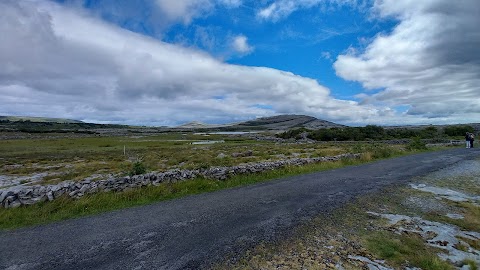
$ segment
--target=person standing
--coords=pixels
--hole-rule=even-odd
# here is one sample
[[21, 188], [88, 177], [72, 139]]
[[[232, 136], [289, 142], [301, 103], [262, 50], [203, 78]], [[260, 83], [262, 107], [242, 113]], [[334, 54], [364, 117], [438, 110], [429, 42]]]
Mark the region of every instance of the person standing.
[[472, 134], [471, 132], [470, 137], [470, 148], [474, 148], [474, 137], [475, 137], [473, 132]]
[[465, 139], [466, 144], [466, 148], [470, 148], [470, 133], [468, 132], [466, 132]]

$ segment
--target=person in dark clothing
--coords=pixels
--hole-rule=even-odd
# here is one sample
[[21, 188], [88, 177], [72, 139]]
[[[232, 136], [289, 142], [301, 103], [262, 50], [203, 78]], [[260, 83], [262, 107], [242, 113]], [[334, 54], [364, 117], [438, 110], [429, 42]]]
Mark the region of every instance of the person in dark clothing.
[[466, 144], [466, 148], [470, 148], [470, 133], [468, 132], [466, 132], [465, 139]]
[[473, 133], [471, 133], [470, 136], [470, 148], [474, 148], [474, 137], [475, 137]]

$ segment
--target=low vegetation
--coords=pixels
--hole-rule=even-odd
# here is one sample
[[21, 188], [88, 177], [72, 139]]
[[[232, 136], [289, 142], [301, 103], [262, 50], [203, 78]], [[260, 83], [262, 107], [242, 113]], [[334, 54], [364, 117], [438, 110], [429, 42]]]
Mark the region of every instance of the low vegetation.
[[[56, 183], [67, 180], [80, 180], [90, 177], [104, 178], [114, 175], [119, 176], [139, 174], [148, 170], [161, 172], [171, 169], [191, 169], [206, 168], [214, 166], [233, 166], [242, 163], [300, 157], [309, 157], [332, 156], [347, 153], [371, 153], [373, 158], [385, 158], [391, 154], [404, 152], [404, 146], [390, 146], [379, 144], [291, 144], [256, 141], [242, 137], [231, 137], [219, 135], [202, 135], [191, 133], [164, 133], [150, 136], [108, 136], [64, 137], [51, 134], [32, 139], [26, 139], [4, 140], [0, 147], [0, 156], [3, 165], [0, 165], [0, 175], [8, 175], [14, 177], [30, 176], [42, 173], [49, 173], [38, 183], [45, 184]], [[222, 143], [199, 145], [193, 145], [191, 142], [222, 141]]]
[[279, 137], [285, 139], [292, 139], [290, 138], [300, 139], [302, 134], [311, 139], [319, 141], [354, 141], [377, 140], [408, 139], [416, 138], [425, 139], [456, 138], [464, 136], [466, 132], [474, 132], [474, 127], [467, 125], [448, 126], [442, 129], [432, 126], [421, 128], [391, 128], [387, 129], [379, 126], [372, 125], [368, 125], [365, 127], [352, 127], [336, 128], [313, 130], [302, 128], [293, 129], [277, 135]]
[[416, 137], [407, 145], [407, 149], [410, 150], [426, 150], [427, 148], [425, 142], [421, 141], [422, 140], [418, 137]]
[[436, 253], [440, 251], [428, 247], [422, 238], [416, 235], [399, 235], [391, 232], [381, 231], [377, 233], [370, 233], [364, 240], [367, 247], [377, 258], [388, 261], [390, 266], [400, 267], [407, 262], [411, 265], [424, 269], [437, 270], [442, 270], [455, 269], [452, 265], [440, 259]]

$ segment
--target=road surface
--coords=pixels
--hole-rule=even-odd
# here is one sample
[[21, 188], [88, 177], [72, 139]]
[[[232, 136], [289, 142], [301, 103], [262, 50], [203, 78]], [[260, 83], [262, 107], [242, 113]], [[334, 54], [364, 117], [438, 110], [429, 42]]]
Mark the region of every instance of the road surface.
[[464, 160], [479, 158], [480, 149], [465, 149], [457, 148], [438, 152], [424, 153], [380, 161], [363, 165], [291, 177], [244, 187], [230, 189], [132, 208], [40, 226], [0, 232], [0, 269], [198, 269], [223, 258], [226, 254], [239, 252], [261, 241], [268, 241], [281, 237], [301, 221], [335, 209], [356, 196], [376, 191], [388, 185], [406, 183], [414, 177], [424, 175]]

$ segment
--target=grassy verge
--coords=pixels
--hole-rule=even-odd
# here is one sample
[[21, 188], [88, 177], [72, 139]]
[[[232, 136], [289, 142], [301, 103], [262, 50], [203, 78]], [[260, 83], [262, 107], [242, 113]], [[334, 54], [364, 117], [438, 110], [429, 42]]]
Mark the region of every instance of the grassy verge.
[[86, 195], [80, 199], [76, 200], [65, 197], [60, 198], [51, 202], [47, 202], [29, 206], [24, 206], [12, 209], [0, 209], [0, 229], [12, 229], [27, 226], [46, 223], [105, 212], [113, 210], [136, 206], [149, 204], [154, 202], [172, 199], [194, 194], [202, 193], [267, 181], [273, 179], [313, 172], [338, 168], [349, 165], [363, 164], [367, 160], [343, 160], [336, 162], [331, 162], [312, 164], [300, 167], [287, 167], [279, 170], [269, 171], [257, 174], [235, 176], [225, 181], [221, 181], [199, 178], [187, 181], [174, 183], [165, 183], [158, 186], [151, 186], [120, 192], [111, 192]]
[[424, 240], [416, 235], [400, 235], [390, 232], [375, 232], [366, 237], [366, 248], [379, 258], [388, 261], [390, 266], [400, 267], [407, 262], [411, 265], [422, 269], [437, 270], [443, 270], [454, 269], [454, 267], [448, 263], [440, 259], [436, 254], [435, 250], [425, 245]]

